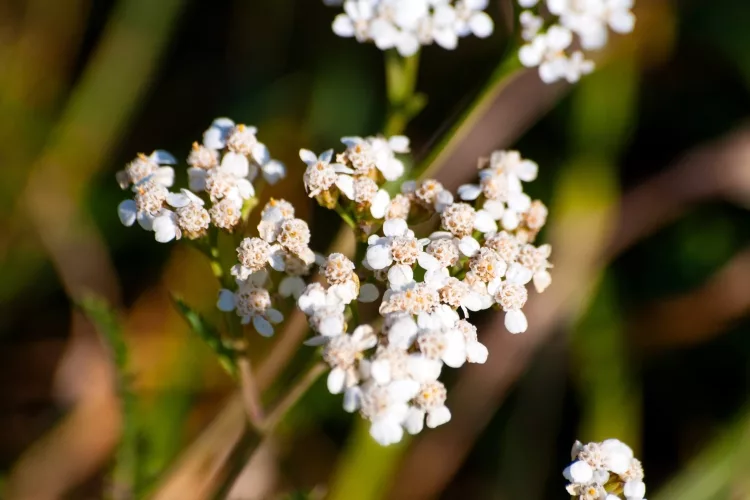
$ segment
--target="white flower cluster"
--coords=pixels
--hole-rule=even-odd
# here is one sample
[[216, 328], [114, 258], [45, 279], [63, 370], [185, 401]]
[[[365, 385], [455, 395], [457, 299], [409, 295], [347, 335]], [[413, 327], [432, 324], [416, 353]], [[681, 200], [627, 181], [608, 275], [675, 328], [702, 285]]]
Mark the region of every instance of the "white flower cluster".
[[[583, 50], [595, 50], [603, 48], [607, 43], [610, 29], [617, 33], [629, 33], [634, 29], [635, 17], [631, 10], [635, 0], [543, 0], [547, 11], [555, 18], [544, 30], [545, 19], [533, 12], [540, 0], [518, 0], [521, 7], [529, 10], [522, 11], [519, 18], [522, 29], [522, 37], [527, 43], [520, 48], [519, 57], [522, 64], [527, 67], [538, 67], [540, 78], [547, 84], [563, 79], [573, 83], [579, 80], [581, 76], [593, 72], [594, 62], [585, 58]], [[575, 48], [574, 37], [577, 37], [579, 49]]]
[[[271, 158], [265, 145], [257, 141], [255, 128], [236, 123], [227, 118], [219, 118], [213, 122], [210, 128], [204, 133], [203, 144], [194, 143], [193, 148], [187, 160], [190, 191], [182, 188], [180, 193], [173, 193], [168, 190], [174, 183], [174, 169], [169, 165], [175, 165], [176, 161], [172, 155], [164, 151], [156, 151], [149, 156], [141, 154], [116, 175], [122, 189], [131, 187], [135, 194], [133, 199], [123, 201], [118, 208], [118, 213], [123, 224], [130, 227], [137, 221], [145, 230], [154, 231], [156, 241], [167, 242], [185, 236], [190, 239], [196, 239], [205, 235], [211, 223], [219, 228], [230, 231], [239, 223], [244, 202], [254, 196], [255, 191], [252, 183], [260, 173], [267, 183], [273, 184], [285, 176], [286, 171], [284, 165]], [[212, 205], [209, 210], [205, 208], [205, 200], [197, 195], [204, 192]]]
[[[328, 150], [317, 156], [311, 151], [304, 149], [300, 150], [300, 157], [307, 165], [303, 180], [309, 197], [315, 197], [322, 206], [333, 208], [338, 205], [346, 209], [350, 208], [359, 215], [368, 213], [370, 219], [383, 219], [391, 200], [388, 192], [380, 187], [386, 181], [398, 180], [404, 173], [404, 165], [395, 155], [409, 152], [409, 139], [403, 136], [394, 136], [388, 139], [381, 137], [346, 137], [341, 140], [348, 147], [344, 152], [336, 156], [336, 163], [330, 163], [333, 159], [333, 150]], [[340, 200], [340, 194], [346, 198]]]
[[[342, 37], [354, 37], [360, 42], [373, 42], [380, 50], [395, 49], [404, 57], [415, 54], [420, 47], [435, 43], [446, 49], [452, 50], [456, 48], [459, 38], [472, 34], [481, 38], [490, 36], [494, 27], [492, 19], [484, 12], [488, 4], [487, 0], [347, 0], [343, 2], [344, 12], [336, 17], [332, 25], [334, 33]], [[329, 4], [340, 4], [341, 2], [325, 1]]]
[[[332, 367], [327, 382], [331, 393], [344, 393], [344, 409], [359, 412], [371, 422], [371, 436], [384, 446], [400, 441], [405, 431], [416, 435], [426, 425], [433, 428], [450, 420], [445, 386], [438, 379], [444, 364], [455, 369], [466, 363], [484, 363], [488, 356], [487, 348], [478, 341], [476, 329], [467, 319], [470, 312], [496, 307], [506, 312], [505, 323], [511, 333], [525, 332], [528, 323], [522, 309], [528, 297], [526, 285], [532, 280], [540, 293], [550, 284], [549, 245], [533, 246], [534, 239], [546, 221], [547, 207], [524, 194], [522, 183], [535, 179], [538, 165], [511, 151], [497, 152], [480, 163], [479, 184], [461, 186], [458, 200], [437, 181], [403, 182], [400, 193], [373, 211], [374, 203], [347, 194], [349, 184], [365, 178], [373, 184], [368, 190], [373, 199], [382, 190], [377, 183], [389, 174], [395, 179], [401, 170], [383, 168], [371, 154], [373, 138], [343, 141], [349, 146], [332, 166], [332, 151], [318, 157], [308, 151], [301, 154], [309, 167], [304, 179], [309, 193], [327, 207], [340, 191], [355, 207], [343, 208], [358, 224], [367, 242], [361, 269], [340, 253], [329, 256], [323, 268], [326, 284], [309, 284], [297, 303], [318, 335], [309, 340], [308, 345], [323, 345], [323, 359]], [[377, 282], [384, 291], [378, 310], [381, 317], [377, 327], [359, 323], [357, 297], [361, 303], [378, 299]], [[429, 236], [417, 237], [412, 227], [423, 227]], [[394, 149], [394, 139], [377, 141]], [[398, 137], [395, 142], [406, 144], [406, 140]], [[431, 232], [438, 220], [441, 227]]]
[[622, 498], [629, 500], [643, 500], [645, 495], [644, 472], [640, 461], [634, 457], [632, 449], [617, 439], [608, 439], [600, 443], [595, 442], [584, 445], [579, 441], [574, 444], [571, 454], [573, 461], [563, 472], [564, 477], [570, 482], [567, 486], [567, 492], [578, 500], [618, 500]]
[[305, 287], [305, 280], [301, 277], [308, 275], [316, 257], [309, 247], [310, 233], [307, 223], [303, 220], [294, 217], [294, 208], [288, 201], [271, 199], [263, 209], [258, 229], [260, 237], [249, 237], [242, 240], [237, 250], [239, 263], [232, 268], [231, 272], [238, 286], [236, 290], [220, 289], [217, 307], [224, 312], [235, 311], [242, 319], [243, 324], [252, 323], [256, 331], [263, 336], [271, 336], [274, 332], [273, 324], [283, 321], [283, 314], [272, 306], [274, 294], [282, 298], [299, 298]]

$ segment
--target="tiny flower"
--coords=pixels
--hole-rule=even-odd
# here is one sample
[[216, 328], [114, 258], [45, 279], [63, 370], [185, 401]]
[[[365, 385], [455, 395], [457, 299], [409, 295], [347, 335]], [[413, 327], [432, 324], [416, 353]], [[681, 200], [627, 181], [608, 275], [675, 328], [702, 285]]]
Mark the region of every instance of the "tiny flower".
[[172, 165], [176, 164], [176, 160], [168, 151], [157, 150], [148, 156], [140, 154], [121, 171], [116, 174], [117, 181], [121, 188], [125, 189], [132, 185], [136, 185], [148, 177], [158, 184], [166, 188], [171, 187], [174, 181], [174, 171], [172, 167], [162, 165]]
[[251, 322], [258, 333], [267, 337], [273, 335], [274, 331], [272, 323], [280, 323], [283, 319], [283, 315], [277, 310], [271, 307], [271, 298], [267, 289], [256, 286], [252, 282], [241, 283], [238, 290], [234, 292], [223, 288], [220, 292], [217, 307], [221, 310], [226, 312], [235, 311], [242, 319], [242, 323], [247, 324]]
[[405, 427], [410, 434], [416, 434], [421, 432], [426, 417], [427, 427], [434, 428], [448, 422], [451, 418], [451, 414], [445, 403], [447, 396], [447, 392], [444, 385], [438, 381], [431, 381], [421, 385], [416, 397], [414, 399], [414, 405], [410, 410], [405, 423]]
[[357, 364], [364, 351], [373, 347], [377, 344], [377, 338], [372, 328], [368, 325], [361, 325], [350, 334], [344, 334], [334, 337], [329, 337], [323, 352], [323, 359], [332, 368], [327, 380], [328, 391], [334, 394], [342, 393], [346, 389], [359, 383], [360, 377]]
[[328, 150], [317, 156], [312, 152], [305, 149], [300, 149], [300, 158], [308, 165], [303, 178], [306, 190], [309, 196], [313, 197], [331, 189], [335, 185], [351, 199], [353, 198], [353, 179], [348, 175], [354, 171], [340, 164], [331, 164], [330, 162], [333, 156], [333, 150]]

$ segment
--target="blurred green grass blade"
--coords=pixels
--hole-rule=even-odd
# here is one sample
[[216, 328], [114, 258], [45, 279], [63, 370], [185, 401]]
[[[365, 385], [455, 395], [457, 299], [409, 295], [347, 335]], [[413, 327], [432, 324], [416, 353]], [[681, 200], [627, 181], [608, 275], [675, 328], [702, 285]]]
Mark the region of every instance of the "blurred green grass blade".
[[[738, 420], [721, 434], [710, 444], [686, 467], [674, 477], [654, 495], [647, 495], [651, 500], [722, 500], [730, 498], [750, 498], [747, 482], [747, 468], [750, 461], [750, 409], [746, 408]], [[735, 481], [739, 483], [735, 489], [733, 486]]]
[[423, 178], [434, 176], [437, 168], [441, 166], [445, 158], [448, 158], [455, 149], [475, 128], [476, 124], [511, 80], [522, 68], [518, 59], [516, 45], [511, 45], [507, 49], [504, 57], [490, 77], [485, 86], [477, 97], [455, 123], [432, 148], [428, 156], [413, 171], [411, 178], [418, 177]]
[[104, 300], [90, 294], [79, 301], [78, 305], [85, 315], [94, 325], [111, 352], [116, 372], [117, 391], [120, 398], [123, 423], [122, 433], [115, 457], [111, 475], [112, 487], [109, 493], [108, 497], [116, 500], [133, 498], [133, 492], [137, 489], [138, 466], [138, 432], [136, 422], [137, 414], [136, 407], [137, 401], [130, 384], [128, 349], [124, 337], [122, 325], [114, 309]]
[[614, 437], [634, 445], [639, 442], [640, 431], [640, 396], [632, 381], [627, 346], [623, 336], [623, 326], [614, 281], [611, 276], [605, 275], [590, 306], [574, 328], [572, 343], [574, 373], [583, 404], [579, 437], [585, 441], [599, 441]]
[[198, 312], [193, 309], [181, 299], [173, 295], [172, 300], [177, 310], [187, 322], [193, 332], [195, 332], [216, 355], [221, 366], [233, 377], [237, 375], [237, 369], [235, 357], [235, 352], [223, 342], [217, 328], [204, 319]]
[[361, 418], [357, 417], [350, 439], [344, 454], [339, 458], [339, 464], [327, 499], [332, 500], [373, 500], [386, 497], [390, 486], [390, 481], [394, 476], [393, 472], [397, 466], [404, 452], [408, 448], [409, 438], [405, 436], [403, 442], [385, 447], [377, 443], [369, 434], [369, 422]]
[[[632, 380], [615, 287], [610, 277], [603, 275], [597, 278], [589, 296], [590, 302], [573, 327], [572, 348], [573, 364], [579, 390], [583, 398], [582, 419], [579, 437], [586, 442], [616, 437], [635, 446], [639, 441], [640, 399]], [[572, 161], [580, 168], [587, 166], [595, 176], [609, 171], [611, 191], [616, 191], [618, 157], [630, 136], [636, 107], [638, 76], [635, 58], [619, 58], [616, 64], [607, 65], [582, 80], [572, 96], [570, 136], [570, 148], [577, 157]]]

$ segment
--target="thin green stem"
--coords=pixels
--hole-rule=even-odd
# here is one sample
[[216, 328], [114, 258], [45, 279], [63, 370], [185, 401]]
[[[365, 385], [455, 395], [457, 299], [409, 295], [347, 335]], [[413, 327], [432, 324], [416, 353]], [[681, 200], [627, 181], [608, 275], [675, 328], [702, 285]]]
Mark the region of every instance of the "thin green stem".
[[360, 317], [358, 309], [358, 304], [356, 300], [349, 305], [351, 314], [351, 321], [354, 325], [355, 327], [360, 325]]
[[419, 52], [407, 58], [402, 57], [394, 50], [385, 52], [386, 92], [389, 103], [384, 132], [388, 136], [402, 134], [408, 124], [423, 108], [426, 103], [425, 96], [416, 92], [419, 63]]
[[339, 215], [344, 222], [353, 229], [356, 229], [357, 225], [354, 219], [349, 213], [338, 204], [335, 206], [335, 210]]

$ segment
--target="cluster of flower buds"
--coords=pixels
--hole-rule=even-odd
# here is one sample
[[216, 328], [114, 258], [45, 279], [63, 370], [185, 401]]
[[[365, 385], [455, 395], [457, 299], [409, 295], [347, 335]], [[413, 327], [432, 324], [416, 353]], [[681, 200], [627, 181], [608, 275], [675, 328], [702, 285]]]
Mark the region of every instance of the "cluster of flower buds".
[[[338, 15], [333, 22], [333, 32], [342, 37], [354, 37], [360, 42], [373, 42], [380, 50], [395, 49], [403, 56], [414, 55], [420, 47], [435, 43], [446, 49], [452, 50], [457, 47], [458, 39], [473, 34], [481, 39], [490, 36], [494, 27], [492, 19], [484, 12], [488, 4], [488, 0], [347, 0], [343, 2], [344, 13]], [[342, 2], [327, 0], [328, 4], [341, 4]]]
[[257, 332], [264, 336], [271, 336], [274, 332], [273, 324], [283, 322], [283, 314], [272, 306], [274, 296], [284, 299], [291, 297], [297, 299], [305, 288], [304, 276], [308, 275], [312, 266], [316, 260], [316, 254], [309, 248], [310, 232], [306, 221], [294, 217], [294, 208], [290, 203], [284, 200], [271, 199], [263, 209], [258, 229], [260, 237], [248, 237], [242, 240], [237, 249], [238, 263], [231, 270], [231, 274], [236, 278], [237, 290], [220, 289], [217, 307], [224, 312], [235, 311], [241, 318], [242, 324], [251, 323]]
[[[527, 9], [521, 12], [519, 20], [522, 27], [522, 37], [527, 43], [519, 50], [519, 57], [522, 64], [527, 67], [538, 67], [540, 78], [548, 84], [563, 79], [573, 83], [579, 80], [581, 76], [590, 73], [594, 68], [594, 63], [586, 58], [582, 50], [595, 50], [603, 48], [607, 43], [610, 29], [617, 33], [629, 33], [634, 29], [635, 17], [631, 11], [635, 0], [543, 0], [546, 10], [553, 18], [546, 22], [544, 18], [534, 12], [540, 0], [518, 0], [521, 7]], [[576, 36], [581, 49], [573, 49]]]
[[577, 440], [571, 451], [572, 463], [564, 470], [563, 475], [570, 482], [567, 486], [567, 491], [577, 500], [619, 500], [623, 498], [627, 500], [643, 500], [645, 495], [644, 472], [640, 461], [634, 457], [632, 449], [617, 439], [609, 439], [600, 443], [594, 442], [584, 445]]
[[[331, 164], [332, 151], [318, 157], [304, 149], [301, 155], [309, 167], [304, 179], [309, 193], [325, 206], [335, 205], [339, 192], [354, 207], [343, 212], [361, 227], [368, 228], [361, 269], [340, 253], [329, 256], [322, 270], [328, 285], [310, 284], [297, 301], [317, 335], [307, 343], [323, 346], [323, 358], [331, 367], [327, 386], [332, 393], [344, 393], [344, 409], [359, 412], [371, 422], [371, 436], [384, 446], [401, 440], [404, 430], [415, 435], [426, 425], [434, 428], [452, 418], [446, 404], [447, 390], [439, 378], [443, 365], [456, 368], [469, 363], [484, 363], [488, 356], [487, 348], [478, 341], [476, 328], [468, 320], [469, 312], [495, 307], [505, 311], [505, 325], [512, 334], [527, 330], [527, 321], [522, 309], [528, 297], [526, 286], [531, 280], [540, 293], [550, 284], [549, 245], [533, 246], [533, 240], [546, 221], [546, 207], [523, 192], [523, 184], [536, 178], [537, 165], [514, 152], [498, 152], [480, 162], [479, 183], [460, 186], [457, 199], [436, 180], [403, 183], [399, 194], [376, 205], [348, 194], [348, 182], [356, 186], [359, 178], [370, 181], [371, 200], [383, 189], [375, 179], [400, 172], [384, 170], [372, 156], [372, 144], [393, 145], [394, 138], [345, 139], [348, 149], [337, 157], [338, 164]], [[372, 325], [360, 324], [355, 298], [362, 302], [376, 301], [382, 288], [383, 294], [378, 310], [381, 318]], [[423, 229], [426, 237], [417, 237], [414, 229]], [[396, 143], [406, 143], [405, 139], [397, 138]]]
[[[181, 189], [179, 194], [168, 191], [174, 182], [174, 169], [169, 165], [175, 165], [176, 161], [172, 155], [164, 151], [156, 151], [149, 156], [141, 154], [116, 176], [122, 189], [132, 188], [134, 199], [123, 201], [117, 209], [123, 225], [130, 226], [137, 221], [145, 230], [154, 231], [156, 241], [166, 242], [183, 237], [195, 239], [205, 236], [212, 222], [218, 228], [231, 231], [240, 221], [244, 203], [255, 195], [253, 183], [260, 173], [268, 184], [273, 184], [285, 176], [286, 171], [283, 164], [270, 158], [268, 149], [256, 139], [256, 129], [242, 124], [236, 125], [229, 118], [218, 118], [204, 134], [203, 144], [194, 143], [187, 160], [190, 189]], [[208, 210], [205, 206], [206, 200], [212, 204]]]

